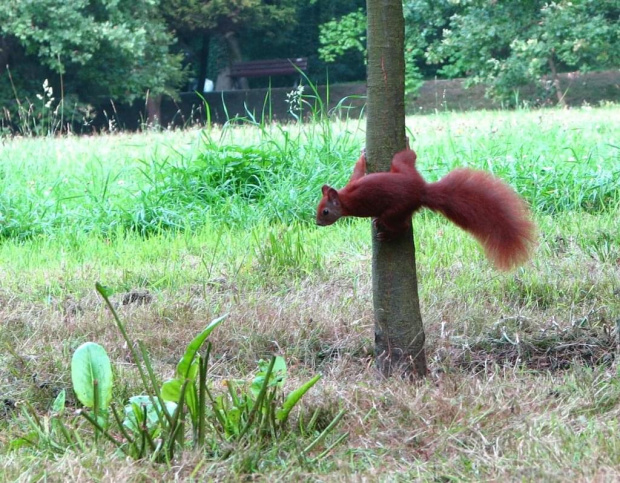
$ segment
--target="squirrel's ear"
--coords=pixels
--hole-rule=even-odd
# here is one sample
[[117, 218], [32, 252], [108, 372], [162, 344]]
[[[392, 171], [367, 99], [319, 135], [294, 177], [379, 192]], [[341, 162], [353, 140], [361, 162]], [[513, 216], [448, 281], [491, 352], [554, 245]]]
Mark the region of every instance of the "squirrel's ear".
[[337, 204], [339, 204], [339, 198], [337, 190], [327, 185], [323, 185], [322, 190], [323, 195], [327, 197], [330, 202]]
[[339, 197], [338, 192], [334, 188], [328, 187], [327, 192], [328, 200], [335, 204], [339, 204]]

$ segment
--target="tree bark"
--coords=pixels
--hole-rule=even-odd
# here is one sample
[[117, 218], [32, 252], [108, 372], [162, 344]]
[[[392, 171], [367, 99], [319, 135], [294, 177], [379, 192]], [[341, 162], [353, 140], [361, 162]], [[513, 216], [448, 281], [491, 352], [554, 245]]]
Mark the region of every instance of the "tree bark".
[[[237, 36], [235, 32], [229, 31], [224, 36], [228, 50], [229, 56], [231, 62], [242, 61], [242, 57], [241, 50]], [[247, 78], [243, 77], [238, 79], [239, 87], [242, 89], [249, 89], [249, 84]]]
[[207, 77], [207, 72], [209, 52], [210, 42], [210, 35], [207, 33], [202, 33], [202, 43], [200, 53], [199, 65], [198, 80], [198, 92], [204, 92], [205, 81]]
[[147, 122], [149, 126], [161, 126], [161, 107], [162, 95], [151, 95], [149, 93], [146, 100], [147, 118]]
[[552, 84], [556, 92], [556, 96], [558, 100], [558, 105], [563, 106], [561, 107], [566, 107], [566, 102], [563, 93], [562, 94], [559, 78], [557, 71], [556, 65], [554, 59], [554, 54], [553, 51], [548, 59], [548, 61], [552, 74]]
[[[386, 377], [396, 372], [408, 377], [427, 375], [427, 368], [424, 347], [425, 338], [419, 304], [413, 236], [411, 229], [395, 239], [388, 241], [378, 240], [373, 226], [373, 263], [372, 267], [375, 326], [375, 352], [377, 369]], [[404, 20], [401, 0], [367, 0], [368, 28], [367, 130], [366, 139], [366, 152], [369, 171], [388, 171], [394, 154], [406, 147], [404, 96]]]
[[9, 63], [9, 56], [10, 52], [9, 43], [5, 38], [0, 37], [0, 74], [3, 75], [6, 68]]

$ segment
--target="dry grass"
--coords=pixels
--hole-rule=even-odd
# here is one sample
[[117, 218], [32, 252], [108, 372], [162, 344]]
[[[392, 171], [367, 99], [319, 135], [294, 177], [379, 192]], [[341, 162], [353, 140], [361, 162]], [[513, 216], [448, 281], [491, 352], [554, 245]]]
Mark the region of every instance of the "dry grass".
[[[220, 281], [207, 287], [187, 286], [151, 294], [153, 299], [119, 294], [114, 297], [131, 333], [145, 342], [162, 377], [170, 376], [186, 342], [215, 315], [230, 311], [229, 320], [212, 335], [216, 357], [212, 372], [214, 380], [247, 376], [259, 359], [278, 352], [288, 359], [292, 386], [319, 370], [325, 377], [304, 403], [306, 412], [319, 406], [332, 417], [340, 407], [348, 410], [340, 429], [351, 433], [346, 444], [336, 449], [333, 457], [311, 467], [299, 464], [289, 446], [275, 449], [238, 448], [235, 456], [223, 462], [192, 452], [170, 466], [124, 461], [109, 452], [52, 456], [48, 454], [2, 453], [3, 480], [126, 481], [185, 479], [195, 476], [234, 481], [245, 476], [260, 480], [300, 478], [335, 481], [366, 480], [543, 480], [550, 481], [614, 479], [620, 476], [620, 438], [617, 433], [620, 393], [615, 360], [617, 335], [613, 317], [618, 315], [618, 305], [597, 306], [601, 299], [585, 298], [567, 311], [506, 294], [506, 301], [471, 304], [452, 297], [457, 287], [434, 293], [422, 289], [432, 377], [411, 386], [397, 379], [381, 382], [372, 368], [372, 318], [367, 259], [362, 257], [344, 267], [328, 262], [329, 277], [303, 277], [278, 286], [262, 287], [246, 279]], [[0, 441], [4, 447], [19, 434], [23, 423], [5, 401], [33, 401], [42, 412], [59, 389], [71, 387], [67, 367], [73, 349], [88, 339], [105, 345], [124, 384], [117, 384], [116, 395], [121, 400], [134, 392], [136, 384], [129, 353], [101, 302], [92, 294], [51, 304], [20, 301], [14, 294], [4, 293], [0, 317], [4, 322], [0, 344], [11, 348], [1, 369], [5, 406]], [[527, 269], [539, 276], [555, 271], [559, 274], [546, 281], [557, 289], [563, 286], [563, 260], [546, 259]], [[618, 275], [618, 266], [597, 263], [576, 255], [581, 270], [593, 263], [597, 284], [618, 283], [606, 278]], [[458, 278], [467, 267], [455, 267], [437, 274], [435, 284]], [[475, 291], [474, 297], [498, 296], [488, 285], [494, 275]], [[506, 291], [524, 273], [502, 278], [499, 283]], [[430, 283], [422, 268], [422, 285]], [[565, 300], [557, 293], [553, 303]], [[483, 279], [493, 273], [481, 271]]]

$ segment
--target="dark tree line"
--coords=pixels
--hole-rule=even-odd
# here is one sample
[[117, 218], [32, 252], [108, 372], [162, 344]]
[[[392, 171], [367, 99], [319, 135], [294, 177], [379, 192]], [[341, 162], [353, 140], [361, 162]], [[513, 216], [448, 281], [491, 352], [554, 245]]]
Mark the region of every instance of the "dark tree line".
[[[327, 81], [327, 65], [317, 57], [319, 24], [342, 15], [363, 5], [363, 0], [333, 2], [326, 0], [229, 0], [225, 1], [175, 0], [116, 2], [108, 0], [39, 0], [35, 2], [6, 0], [0, 4], [0, 101], [4, 107], [17, 99], [34, 99], [43, 92], [42, 85], [46, 78], [57, 99], [62, 95], [66, 102], [88, 102], [98, 96], [107, 96], [128, 103], [148, 93], [152, 96], [171, 94], [201, 86], [207, 77], [215, 81], [220, 70], [232, 61], [299, 56], [309, 57], [309, 75], [317, 82]], [[332, 81], [360, 80], [365, 77], [365, 67], [360, 57], [350, 62], [344, 61], [336, 67], [329, 67]]]

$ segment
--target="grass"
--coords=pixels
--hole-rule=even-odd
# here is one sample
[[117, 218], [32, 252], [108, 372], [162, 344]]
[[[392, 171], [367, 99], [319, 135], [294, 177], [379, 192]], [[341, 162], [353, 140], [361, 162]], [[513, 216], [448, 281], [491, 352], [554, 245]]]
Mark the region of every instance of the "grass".
[[[181, 135], [172, 143], [161, 143], [153, 133], [142, 140], [135, 136], [122, 137], [112, 144], [101, 138], [67, 139], [60, 143], [52, 139], [34, 139], [11, 142], [2, 148], [2, 157], [8, 161], [0, 172], [4, 187], [0, 199], [0, 238], [22, 238], [71, 232], [101, 232], [105, 235], [128, 231], [150, 234], [163, 230], [197, 229], [208, 220], [240, 228], [278, 221], [285, 224], [312, 219], [317, 190], [327, 181], [336, 185], [343, 185], [361, 143], [358, 122], [326, 128], [286, 129], [276, 125], [249, 130], [236, 128]], [[597, 120], [590, 110], [581, 110], [579, 118], [552, 111], [543, 115], [535, 112], [504, 115], [472, 114], [468, 116], [437, 115], [412, 128], [411, 133], [420, 156], [420, 170], [433, 181], [457, 166], [473, 166], [493, 172], [517, 187], [536, 211], [547, 214], [576, 209], [594, 213], [619, 203], [620, 181], [620, 151], [614, 137], [614, 123]], [[605, 112], [612, 118], [618, 114], [612, 107], [594, 112]]]
[[[490, 170], [510, 182], [532, 206], [539, 229], [539, 246], [531, 262], [509, 275], [493, 271], [473, 239], [432, 213], [421, 212], [414, 219], [421, 305], [425, 324], [431, 377], [414, 385], [378, 380], [373, 370], [369, 226], [366, 220], [344, 221], [326, 229], [311, 224], [321, 184], [344, 185], [364, 139], [358, 122], [283, 127], [266, 126], [81, 138], [6, 139], [0, 146], [2, 193], [0, 197], [0, 348], [0, 477], [3, 481], [66, 480], [218, 479], [403, 480], [614, 480], [620, 477], [620, 437], [618, 431], [620, 389], [616, 356], [620, 314], [620, 108], [439, 114], [407, 119], [412, 143], [425, 178], [436, 179], [455, 166], [465, 165]], [[228, 320], [214, 334], [212, 378], [248, 378], [258, 361], [278, 352], [287, 359], [291, 388], [320, 371], [325, 377], [310, 391], [297, 418], [318, 409], [327, 422], [342, 409], [348, 410], [340, 428], [350, 433], [348, 441], [314, 464], [297, 457], [303, 437], [295, 432], [275, 445], [234, 447], [226, 459], [218, 451], [186, 452], [175, 463], [127, 462], [106, 445], [92, 451], [57, 454], [35, 447], [10, 451], [9, 444], [28, 431], [19, 407], [28, 400], [43, 418], [58, 390], [70, 388], [69, 364], [73, 351], [86, 340], [103, 344], [113, 362], [119, 401], [136, 393], [137, 377], [126, 346], [93, 288], [97, 280], [117, 291], [113, 298], [133, 337], [143, 340], [162, 379], [170, 376], [187, 342], [212, 319], [229, 311]]]

